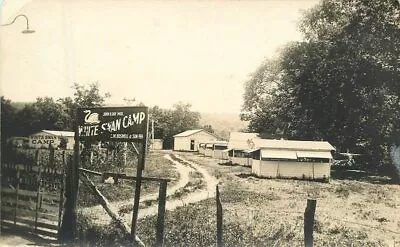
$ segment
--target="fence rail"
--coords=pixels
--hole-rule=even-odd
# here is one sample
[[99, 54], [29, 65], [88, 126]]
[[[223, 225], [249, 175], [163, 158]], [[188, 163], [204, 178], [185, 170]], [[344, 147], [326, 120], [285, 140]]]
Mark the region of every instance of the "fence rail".
[[[64, 187], [64, 169], [65, 163], [59, 163], [55, 164], [53, 156], [48, 163], [43, 162], [39, 162], [40, 152], [38, 149], [34, 154], [34, 160], [27, 160], [23, 163], [7, 160], [1, 163], [1, 187], [0, 191], [1, 197], [1, 226], [12, 229], [17, 229], [35, 234], [48, 236], [57, 239], [61, 219], [64, 197], [63, 193]], [[63, 157], [62, 161], [65, 161], [65, 152], [62, 152]], [[54, 156], [54, 152], [49, 153]]]

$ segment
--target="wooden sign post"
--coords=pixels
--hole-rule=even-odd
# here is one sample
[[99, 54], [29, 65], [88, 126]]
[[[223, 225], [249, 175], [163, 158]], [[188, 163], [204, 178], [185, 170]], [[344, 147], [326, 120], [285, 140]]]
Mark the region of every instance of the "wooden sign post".
[[135, 184], [136, 183], [134, 196], [134, 200], [132, 217], [131, 232], [132, 236], [136, 236], [137, 224], [138, 216], [138, 212], [140, 200], [141, 185], [142, 179], [142, 173], [144, 169], [146, 156], [147, 146], [147, 141], [148, 121], [147, 124], [147, 129], [145, 137], [145, 139], [143, 142], [142, 149], [142, 153], [139, 158], [138, 163], [136, 178], [137, 177]]
[[145, 164], [149, 124], [148, 107], [100, 107], [98, 108], [78, 108], [77, 115], [77, 125], [75, 129], [74, 163], [71, 164], [67, 172], [66, 203], [63, 225], [62, 227], [64, 235], [68, 238], [75, 238], [76, 224], [76, 203], [79, 179], [78, 174], [80, 155], [80, 141], [106, 141], [129, 142], [141, 142], [143, 149], [139, 159], [137, 170], [137, 175], [133, 213], [132, 225], [131, 230], [134, 238], [136, 234], [136, 226], [138, 214], [142, 174]]

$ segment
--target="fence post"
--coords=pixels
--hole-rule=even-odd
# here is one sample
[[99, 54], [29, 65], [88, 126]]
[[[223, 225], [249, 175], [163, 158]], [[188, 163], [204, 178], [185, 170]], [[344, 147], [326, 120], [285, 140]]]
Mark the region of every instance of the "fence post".
[[18, 208], [19, 193], [20, 177], [20, 173], [18, 165], [17, 167], [16, 181], [17, 185], [16, 183], [15, 198], [16, 198], [15, 202], [14, 221], [14, 225], [16, 225], [17, 214]]
[[55, 150], [50, 144], [49, 149], [49, 166], [47, 166], [52, 168], [55, 167]]
[[42, 177], [42, 170], [40, 166], [39, 168], [37, 180], [37, 199], [36, 204], [35, 221], [35, 233], [37, 230], [38, 217], [41, 201], [40, 203], [40, 198], [41, 194], [40, 193], [42, 180], [41, 175]]
[[61, 241], [66, 242], [71, 242], [75, 241], [77, 228], [77, 214], [76, 209], [77, 197], [79, 182], [79, 170], [80, 158], [80, 144], [78, 126], [76, 126], [74, 140], [75, 140], [74, 147], [74, 154], [73, 159], [71, 158], [71, 162], [67, 162], [67, 168], [65, 180], [65, 189], [64, 187], [65, 195], [65, 199], [64, 212], [59, 236]]
[[223, 245], [222, 237], [223, 233], [222, 225], [223, 221], [222, 205], [221, 204], [219, 191], [218, 184], [216, 187], [216, 196], [217, 214], [217, 244], [216, 242], [217, 247], [222, 247]]
[[316, 200], [314, 199], [307, 199], [307, 204], [304, 215], [304, 241], [305, 247], [312, 247], [313, 245], [313, 233], [314, 219], [316, 207]]
[[167, 181], [163, 179], [160, 183], [159, 196], [158, 215], [157, 221], [156, 244], [155, 246], [159, 247], [163, 245], [164, 222], [165, 216], [166, 193], [167, 189]]

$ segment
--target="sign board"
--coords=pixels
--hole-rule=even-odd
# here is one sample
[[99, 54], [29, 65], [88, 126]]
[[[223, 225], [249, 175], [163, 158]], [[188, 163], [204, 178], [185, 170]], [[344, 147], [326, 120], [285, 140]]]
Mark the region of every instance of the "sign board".
[[78, 132], [79, 140], [111, 141], [145, 141], [147, 136], [148, 126], [148, 107], [103, 107], [101, 108], [78, 108]]

